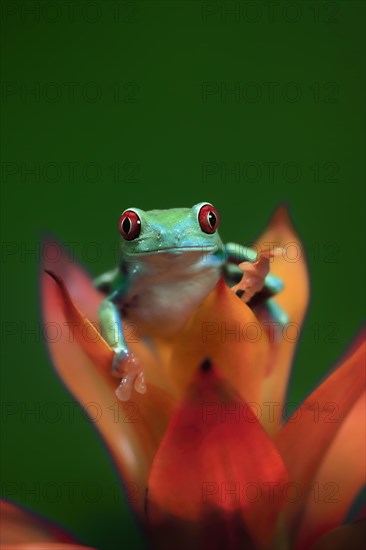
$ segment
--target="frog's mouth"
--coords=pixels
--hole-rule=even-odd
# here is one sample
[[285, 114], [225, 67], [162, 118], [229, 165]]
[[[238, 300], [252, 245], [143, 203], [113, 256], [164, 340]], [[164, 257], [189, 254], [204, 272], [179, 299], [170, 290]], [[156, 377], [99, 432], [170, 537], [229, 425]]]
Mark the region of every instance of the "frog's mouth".
[[[171, 247], [164, 247], [155, 249], [151, 249], [145, 252], [135, 252], [130, 255], [134, 257], [139, 256], [149, 256], [158, 254], [163, 253], [167, 255], [171, 254], [173, 257], [180, 254], [186, 254], [191, 252], [195, 254], [200, 253], [203, 255], [211, 254], [217, 251], [219, 247], [210, 245], [191, 246]], [[128, 252], [125, 252], [125, 256], [129, 256]]]

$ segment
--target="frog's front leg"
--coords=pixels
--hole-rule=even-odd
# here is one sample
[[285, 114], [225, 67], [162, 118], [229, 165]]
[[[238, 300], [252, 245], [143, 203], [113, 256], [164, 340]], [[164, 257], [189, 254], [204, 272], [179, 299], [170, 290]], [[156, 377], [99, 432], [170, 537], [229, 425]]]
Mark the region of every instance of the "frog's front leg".
[[280, 278], [269, 272], [270, 263], [270, 259], [274, 256], [280, 253], [281, 249], [277, 249], [265, 251], [261, 254], [257, 254], [254, 250], [235, 243], [229, 243], [224, 246], [225, 261], [226, 261], [224, 270], [226, 278], [233, 291], [240, 298], [250, 306], [255, 308], [258, 304], [263, 303], [273, 316], [282, 326], [288, 322], [288, 318], [284, 310], [271, 298], [285, 288], [283, 282]]
[[146, 389], [144, 381], [142, 369], [137, 359], [127, 345], [124, 334], [122, 321], [119, 309], [115, 302], [119, 296], [117, 291], [101, 302], [99, 310], [99, 318], [103, 336], [115, 353], [112, 366], [112, 374], [117, 377], [121, 378], [121, 382], [115, 393], [119, 399], [124, 401], [130, 399], [133, 388], [140, 393], [145, 393]]
[[267, 297], [273, 296], [282, 290], [284, 286], [282, 280], [269, 272], [270, 259], [279, 253], [279, 249], [269, 250], [259, 254], [253, 249], [234, 243], [227, 243], [224, 247], [223, 251], [225, 263], [225, 274], [234, 291], [247, 302], [256, 294], [263, 290]]
[[245, 261], [254, 262], [257, 260], [257, 252], [251, 248], [240, 245], [237, 243], [226, 243], [223, 248], [224, 259], [226, 263], [234, 263], [238, 264]]
[[[227, 243], [223, 248], [222, 254], [224, 263], [224, 272], [227, 283], [232, 287], [234, 292], [241, 298], [243, 297], [243, 301], [249, 302], [249, 294], [243, 286], [239, 287], [238, 283], [242, 281], [243, 277], [243, 264], [247, 267], [255, 266], [258, 260], [258, 256], [255, 250], [235, 243]], [[263, 284], [267, 274], [265, 272], [263, 279]]]

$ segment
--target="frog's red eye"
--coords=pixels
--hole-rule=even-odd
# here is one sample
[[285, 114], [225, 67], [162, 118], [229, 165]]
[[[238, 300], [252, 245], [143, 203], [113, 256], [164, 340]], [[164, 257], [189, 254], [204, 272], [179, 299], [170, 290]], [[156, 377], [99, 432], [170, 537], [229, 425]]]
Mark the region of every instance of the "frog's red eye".
[[135, 212], [131, 210], [126, 210], [128, 211], [123, 212], [120, 217], [118, 227], [121, 234], [124, 239], [128, 240], [132, 240], [138, 237], [140, 233], [141, 227], [141, 221], [139, 217]]
[[214, 233], [217, 229], [219, 225], [220, 217], [218, 211], [211, 205], [207, 204], [207, 205], [202, 206], [200, 210], [198, 215], [198, 219], [201, 229], [206, 233], [210, 234]]

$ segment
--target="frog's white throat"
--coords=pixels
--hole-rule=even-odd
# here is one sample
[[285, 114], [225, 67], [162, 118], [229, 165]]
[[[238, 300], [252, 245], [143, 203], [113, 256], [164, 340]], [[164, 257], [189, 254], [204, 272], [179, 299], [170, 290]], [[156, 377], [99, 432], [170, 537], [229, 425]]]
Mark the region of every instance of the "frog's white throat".
[[221, 263], [219, 258], [213, 254], [204, 254], [201, 249], [182, 253], [163, 253], [140, 256], [134, 258], [134, 266], [137, 271], [134, 283], [127, 293], [124, 303], [124, 307], [127, 317], [133, 322], [146, 326], [155, 326], [161, 334], [171, 334], [179, 330], [191, 315], [196, 307], [202, 302], [218, 281], [221, 271]]

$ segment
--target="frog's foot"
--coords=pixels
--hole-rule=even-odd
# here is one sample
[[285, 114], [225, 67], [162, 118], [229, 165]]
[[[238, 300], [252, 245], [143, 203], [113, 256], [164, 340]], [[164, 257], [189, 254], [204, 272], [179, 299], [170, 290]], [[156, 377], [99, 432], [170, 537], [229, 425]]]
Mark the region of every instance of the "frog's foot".
[[130, 352], [123, 348], [116, 348], [112, 368], [112, 375], [121, 379], [120, 384], [115, 392], [119, 400], [124, 401], [130, 400], [133, 389], [142, 394], [146, 392], [146, 386], [143, 373], [142, 368], [137, 358]]
[[244, 273], [240, 282], [231, 289], [246, 303], [250, 301], [254, 295], [260, 292], [263, 288], [265, 284], [265, 280], [269, 272], [271, 259], [281, 253], [282, 249], [277, 249], [262, 252], [255, 262], [244, 261], [238, 266]]
[[269, 258], [261, 256], [256, 262], [244, 262], [239, 265], [240, 269], [242, 269], [244, 273], [240, 282], [231, 289], [240, 297], [242, 296], [242, 300], [247, 304], [253, 296], [262, 290], [265, 282], [265, 279], [269, 271]]

